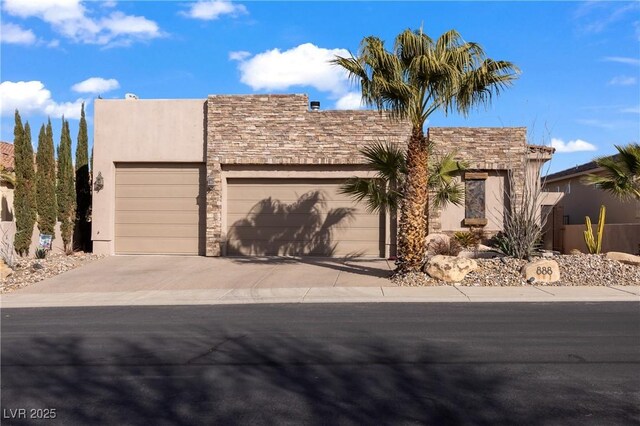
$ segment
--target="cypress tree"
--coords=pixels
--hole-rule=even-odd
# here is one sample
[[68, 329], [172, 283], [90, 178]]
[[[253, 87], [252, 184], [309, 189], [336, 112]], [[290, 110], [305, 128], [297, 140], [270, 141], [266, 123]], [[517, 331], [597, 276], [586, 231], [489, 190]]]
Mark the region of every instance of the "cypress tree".
[[20, 116], [17, 109], [15, 115], [14, 138], [14, 148], [15, 164], [16, 184], [14, 194], [14, 210], [16, 222], [16, 234], [14, 240], [14, 247], [16, 252], [21, 256], [28, 255], [36, 217], [35, 194], [35, 176], [33, 156], [33, 149], [31, 141], [31, 131], [28, 121], [23, 128]]
[[77, 234], [76, 241], [76, 245], [86, 252], [90, 251], [91, 241], [90, 212], [92, 199], [91, 186], [91, 179], [89, 170], [88, 141], [87, 126], [83, 102], [81, 109], [81, 113], [75, 158], [75, 185], [77, 206], [76, 215], [76, 228]]
[[36, 173], [36, 199], [38, 218], [38, 226], [40, 233], [55, 236], [55, 227], [57, 216], [55, 163], [53, 141], [53, 134], [50, 119], [45, 129], [44, 124], [40, 129], [36, 159], [37, 168]]
[[71, 140], [69, 128], [69, 123], [62, 117], [62, 127], [60, 144], [58, 148], [57, 189], [56, 187], [58, 214], [58, 219], [61, 224], [61, 235], [66, 253], [70, 246], [72, 239], [75, 216], [75, 208], [76, 204], [74, 182], [74, 172], [71, 157]]

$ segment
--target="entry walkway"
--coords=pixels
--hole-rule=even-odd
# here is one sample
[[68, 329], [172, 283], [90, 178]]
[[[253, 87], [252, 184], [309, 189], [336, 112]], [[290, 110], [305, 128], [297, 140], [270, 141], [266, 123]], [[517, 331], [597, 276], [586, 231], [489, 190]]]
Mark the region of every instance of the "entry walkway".
[[223, 258], [148, 256], [113, 256], [1, 296], [1, 308], [20, 307], [103, 306], [224, 304], [235, 303], [329, 303], [352, 302], [543, 302], [566, 301], [640, 301], [640, 287], [612, 285], [605, 287], [554, 287], [550, 286], [488, 287], [443, 286], [431, 287], [393, 287], [387, 278], [394, 265], [382, 259], [274, 258]]

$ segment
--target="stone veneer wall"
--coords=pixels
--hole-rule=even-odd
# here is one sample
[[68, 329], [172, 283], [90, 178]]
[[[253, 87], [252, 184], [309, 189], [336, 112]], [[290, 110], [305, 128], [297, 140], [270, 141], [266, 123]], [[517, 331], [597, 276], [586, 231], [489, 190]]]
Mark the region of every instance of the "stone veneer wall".
[[307, 95], [217, 95], [208, 97], [206, 112], [206, 161], [207, 175], [213, 179], [213, 186], [207, 192], [206, 256], [220, 256], [222, 236], [222, 167], [226, 164], [265, 165], [352, 165], [363, 164], [359, 149], [378, 140], [388, 140], [405, 144], [410, 134], [410, 126], [405, 123], [394, 122], [376, 111], [310, 111], [308, 107], [309, 101]]
[[[428, 138], [434, 145], [434, 155], [441, 155], [453, 151], [457, 153], [455, 158], [469, 162], [469, 171], [485, 171], [512, 170], [516, 189], [516, 198], [522, 195], [525, 169], [525, 163], [529, 149], [527, 145], [527, 131], [525, 127], [503, 128], [476, 128], [456, 127], [440, 128], [436, 127], [428, 129]], [[442, 209], [437, 209], [432, 207], [429, 214], [429, 232], [441, 232], [441, 217]], [[486, 196], [493, 197], [492, 193]]]

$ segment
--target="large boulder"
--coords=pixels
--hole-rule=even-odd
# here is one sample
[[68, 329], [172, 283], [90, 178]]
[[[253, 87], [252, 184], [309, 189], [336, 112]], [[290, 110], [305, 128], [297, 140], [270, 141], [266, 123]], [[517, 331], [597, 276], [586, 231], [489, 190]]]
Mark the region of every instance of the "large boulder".
[[528, 282], [535, 283], [539, 282], [546, 283], [552, 283], [560, 280], [560, 271], [558, 263], [555, 260], [547, 259], [530, 262], [524, 265], [521, 270], [522, 275]]
[[0, 260], [0, 279], [5, 279], [8, 277], [13, 274], [13, 270], [1, 259]]
[[472, 259], [451, 256], [437, 255], [430, 258], [426, 264], [424, 270], [427, 274], [433, 278], [448, 282], [459, 282], [463, 280], [468, 273], [477, 269], [477, 263]]
[[428, 246], [432, 242], [437, 241], [435, 240], [440, 240], [447, 245], [451, 244], [450, 243], [450, 239], [451, 239], [448, 235], [440, 233], [430, 233], [425, 239], [425, 246]]
[[615, 260], [627, 264], [636, 266], [640, 266], [640, 256], [630, 254], [621, 252], [608, 252], [605, 257], [608, 259]]

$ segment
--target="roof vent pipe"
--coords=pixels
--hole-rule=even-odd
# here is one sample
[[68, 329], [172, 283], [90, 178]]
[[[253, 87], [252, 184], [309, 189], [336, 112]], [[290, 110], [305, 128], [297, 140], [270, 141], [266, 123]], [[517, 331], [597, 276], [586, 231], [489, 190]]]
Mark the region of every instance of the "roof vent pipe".
[[312, 111], [316, 111], [320, 110], [320, 102], [318, 101], [311, 101], [310, 104], [310, 108]]

